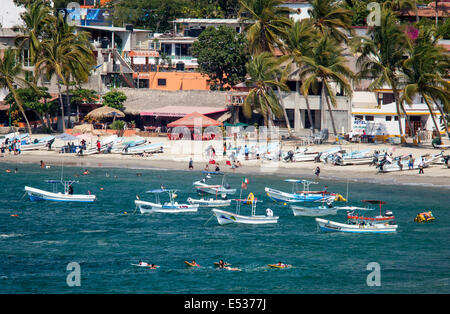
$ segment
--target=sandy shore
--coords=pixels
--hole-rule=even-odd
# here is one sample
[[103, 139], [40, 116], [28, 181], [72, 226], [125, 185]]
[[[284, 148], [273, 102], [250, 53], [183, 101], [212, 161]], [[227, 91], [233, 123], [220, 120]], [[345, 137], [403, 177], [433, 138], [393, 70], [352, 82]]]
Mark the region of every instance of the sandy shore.
[[[216, 159], [222, 172], [251, 175], [275, 175], [293, 178], [315, 178], [314, 170], [318, 165], [321, 170], [320, 179], [327, 180], [344, 180], [370, 182], [385, 184], [426, 185], [450, 188], [450, 170], [441, 164], [434, 164], [424, 170], [424, 174], [418, 174], [418, 170], [409, 170], [400, 172], [384, 173], [378, 173], [374, 166], [362, 165], [336, 166], [328, 164], [309, 162], [302, 162], [288, 163], [279, 161], [257, 160], [240, 160], [242, 167], [234, 170], [227, 166], [222, 156], [222, 150], [223, 142], [215, 141], [204, 142], [192, 141], [169, 141], [165, 138], [157, 138], [153, 137], [147, 139], [153, 143], [161, 143], [164, 147], [164, 153], [154, 154], [148, 157], [132, 156], [116, 154], [99, 154], [80, 157], [73, 154], [59, 154], [59, 147], [65, 143], [56, 141], [52, 151], [39, 150], [35, 151], [27, 151], [15, 156], [7, 152], [0, 159], [0, 163], [29, 163], [39, 165], [42, 159], [47, 165], [54, 166], [67, 165], [85, 168], [95, 167], [141, 169], [155, 169], [188, 170], [188, 163], [191, 157], [194, 162], [194, 170], [203, 170], [209, 159], [205, 152], [206, 148], [211, 144], [216, 150], [217, 155]], [[340, 146], [347, 151], [351, 151], [367, 149], [392, 152], [394, 156], [412, 154], [416, 158], [426, 154], [435, 155], [440, 151], [432, 148], [430, 144], [417, 147], [409, 147], [386, 144], [346, 144]], [[309, 146], [310, 151], [322, 151], [336, 145], [326, 144]], [[294, 142], [282, 142], [283, 152], [299, 145]], [[210, 169], [213, 170], [214, 165], [210, 165]], [[450, 154], [449, 149], [444, 154]], [[2, 168], [8, 168], [6, 164]]]

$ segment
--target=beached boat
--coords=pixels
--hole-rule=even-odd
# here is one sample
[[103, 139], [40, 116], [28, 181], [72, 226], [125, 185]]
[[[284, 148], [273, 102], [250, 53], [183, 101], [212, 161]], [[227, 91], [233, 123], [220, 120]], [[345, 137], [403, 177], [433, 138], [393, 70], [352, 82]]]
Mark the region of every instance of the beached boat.
[[[95, 195], [87, 194], [73, 194], [73, 189], [72, 185], [79, 182], [72, 180], [48, 180], [44, 182], [52, 183], [54, 191], [52, 192], [31, 187], [25, 186], [26, 193], [28, 193], [30, 200], [35, 201], [44, 200], [60, 202], [65, 202], [69, 201], [74, 202], [91, 202], [95, 201], [96, 197]], [[60, 184], [64, 186], [64, 193], [57, 192], [57, 186]]]
[[133, 155], [147, 153], [152, 153], [163, 152], [163, 144], [161, 143], [156, 143], [154, 144], [148, 144], [140, 145], [132, 147], [125, 147], [121, 152], [122, 155]]
[[196, 204], [200, 207], [223, 207], [230, 206], [231, 202], [231, 200], [224, 200], [209, 198], [211, 199], [207, 199], [201, 198], [203, 199], [194, 199], [190, 197], [187, 200], [189, 204], [195, 205]]
[[[265, 187], [265, 191], [269, 198], [274, 201], [281, 202], [293, 203], [308, 202], [323, 202], [339, 200], [346, 201], [341, 195], [333, 193], [326, 191], [310, 191], [310, 184], [319, 184], [316, 182], [305, 180], [287, 179], [283, 181], [292, 183], [292, 192], [290, 193], [277, 190], [267, 187]], [[297, 192], [297, 187], [299, 183], [303, 184], [303, 190]]]
[[25, 142], [27, 143], [21, 145], [21, 150], [24, 151], [36, 150], [43, 149], [47, 148], [49, 142], [53, 142], [55, 140], [55, 136], [50, 136], [39, 139], [40, 140], [37, 139], [32, 142]]
[[341, 151], [343, 152], [338, 152], [332, 155], [329, 159], [335, 165], [342, 165], [340, 166], [349, 165], [354, 165], [371, 164], [373, 161], [373, 153], [371, 153], [370, 149], [366, 149], [368, 150], [365, 150], [349, 152]]
[[[203, 171], [206, 175], [204, 179], [196, 181], [193, 184], [196, 189], [198, 193], [203, 195], [205, 193], [215, 195], [217, 199], [218, 194], [223, 198], [227, 198], [227, 195], [231, 195], [236, 193], [236, 189], [230, 188], [229, 184], [225, 182], [225, 174], [217, 172], [213, 172]], [[214, 185], [208, 184], [207, 181], [213, 177], [211, 176], [217, 176], [222, 175], [222, 183]]]
[[252, 202], [251, 211], [251, 216], [243, 215], [240, 212], [240, 207], [241, 203], [240, 200], [237, 200], [236, 211], [235, 213], [214, 208], [212, 211], [217, 220], [220, 225], [235, 224], [250, 224], [254, 225], [263, 224], [272, 224], [278, 222], [278, 216], [273, 216], [273, 211], [269, 208], [266, 209], [266, 215], [256, 215], [256, 201]]
[[[193, 212], [197, 212], [199, 205], [195, 204], [180, 204], [173, 199], [176, 197], [175, 192], [178, 190], [167, 189], [162, 188], [145, 192], [150, 193], [155, 195], [156, 200], [153, 202], [143, 201], [139, 199], [135, 200], [135, 204], [140, 210], [141, 214], [148, 213], [178, 213]], [[169, 196], [169, 202], [161, 203], [160, 200], [160, 195], [166, 192]]]
[[112, 135], [104, 138], [100, 140], [100, 150], [95, 146], [85, 149], [87, 150], [82, 150], [82, 153], [80, 154], [80, 148], [77, 149], [77, 154], [81, 155], [86, 156], [105, 152], [106, 151], [111, 150], [111, 148], [114, 144], [114, 142], [118, 139], [117, 135]]
[[430, 156], [429, 155], [425, 155], [415, 159], [412, 167], [409, 167], [409, 158], [398, 158], [396, 161], [387, 156], [382, 159], [377, 166], [379, 172], [387, 173], [385, 172], [403, 171], [408, 170], [419, 169], [420, 164], [423, 158], [423, 167], [426, 168], [431, 164], [440, 159], [443, 155], [442, 151], [441, 153]]
[[114, 142], [111, 149], [111, 153], [118, 153], [118, 154], [122, 153], [125, 148], [132, 148], [140, 146], [145, 144], [146, 143], [146, 139], [139, 136], [137, 136], [131, 139], [123, 137], [118, 137]]

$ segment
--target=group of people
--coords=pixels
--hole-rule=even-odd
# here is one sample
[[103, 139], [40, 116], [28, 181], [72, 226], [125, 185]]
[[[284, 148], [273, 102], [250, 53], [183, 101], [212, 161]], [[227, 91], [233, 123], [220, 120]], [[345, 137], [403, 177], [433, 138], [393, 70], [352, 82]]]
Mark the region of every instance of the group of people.
[[4, 142], [1, 144], [0, 149], [1, 153], [1, 157], [3, 157], [7, 149], [9, 152], [9, 154], [14, 153], [14, 155], [17, 155], [21, 153], [21, 142], [19, 139], [15, 139], [11, 141], [10, 140], [9, 138], [6, 138]]

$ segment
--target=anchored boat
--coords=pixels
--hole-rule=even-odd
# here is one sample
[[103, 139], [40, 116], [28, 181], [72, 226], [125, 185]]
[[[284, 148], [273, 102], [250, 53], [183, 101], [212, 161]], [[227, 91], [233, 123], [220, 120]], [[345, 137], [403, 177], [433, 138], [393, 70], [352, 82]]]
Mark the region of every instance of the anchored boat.
[[[167, 189], [162, 188], [145, 192], [154, 194], [156, 199], [155, 202], [142, 201], [138, 198], [135, 202], [136, 206], [139, 207], [141, 213], [176, 213], [193, 212], [197, 212], [199, 205], [197, 204], [180, 204], [174, 201], [175, 196], [176, 198], [175, 192], [178, 190]], [[165, 202], [163, 205], [160, 201], [160, 195], [164, 193], [168, 193], [170, 199], [169, 202]]]
[[217, 220], [220, 225], [235, 224], [272, 224], [278, 222], [278, 216], [273, 216], [273, 211], [269, 208], [266, 209], [266, 215], [256, 215], [256, 207], [257, 199], [255, 198], [251, 203], [251, 215], [249, 216], [240, 214], [241, 199], [237, 199], [236, 212], [234, 213], [214, 208], [212, 211]]
[[[292, 192], [290, 193], [277, 190], [267, 187], [265, 187], [265, 191], [269, 198], [277, 202], [297, 203], [306, 202], [325, 202], [339, 200], [346, 201], [341, 195], [333, 193], [326, 191], [310, 191], [310, 184], [319, 184], [316, 182], [305, 180], [287, 179], [283, 181], [292, 183]], [[303, 184], [303, 190], [297, 192], [298, 184]]]
[[[218, 196], [219, 194], [223, 198], [227, 198], [227, 195], [231, 195], [236, 193], [236, 189], [230, 188], [229, 184], [225, 182], [225, 176], [223, 173], [213, 172], [203, 171], [207, 174], [204, 179], [194, 182], [193, 184], [196, 189], [198, 193], [203, 195], [205, 193], [214, 195]], [[219, 186], [218, 184], [214, 185], [207, 184], [207, 180], [211, 179], [213, 175], [222, 175], [222, 182]]]
[[[68, 201], [77, 202], [91, 202], [95, 201], [96, 197], [95, 195], [87, 194], [73, 194], [73, 189], [72, 185], [79, 182], [72, 180], [46, 180], [45, 182], [49, 183], [53, 185], [53, 192], [51, 192], [27, 186], [25, 186], [25, 190], [28, 194], [31, 201], [35, 201], [44, 200], [60, 202]], [[64, 192], [62, 193], [57, 191], [57, 186], [60, 184], [64, 186]]]
[[358, 223], [341, 223], [323, 219], [321, 218], [315, 218], [316, 221], [320, 230], [326, 232], [335, 232], [358, 233], [391, 233], [396, 232], [398, 225], [392, 225], [387, 223], [383, 224], [378, 224], [362, 222]]

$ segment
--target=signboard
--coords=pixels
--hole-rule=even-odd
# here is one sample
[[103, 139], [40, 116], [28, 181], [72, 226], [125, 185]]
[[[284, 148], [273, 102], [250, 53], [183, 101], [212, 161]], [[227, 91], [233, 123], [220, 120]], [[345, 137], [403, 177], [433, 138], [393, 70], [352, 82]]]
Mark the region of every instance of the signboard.
[[82, 26], [104, 26], [111, 27], [113, 24], [113, 10], [108, 9], [86, 8], [82, 8], [75, 3], [72, 5], [68, 5], [68, 7], [64, 9], [57, 9], [55, 14], [61, 14], [69, 25]]
[[362, 120], [358, 119], [354, 119], [353, 122], [352, 129], [354, 134], [362, 134], [364, 133], [362, 132], [367, 130], [367, 121]]

